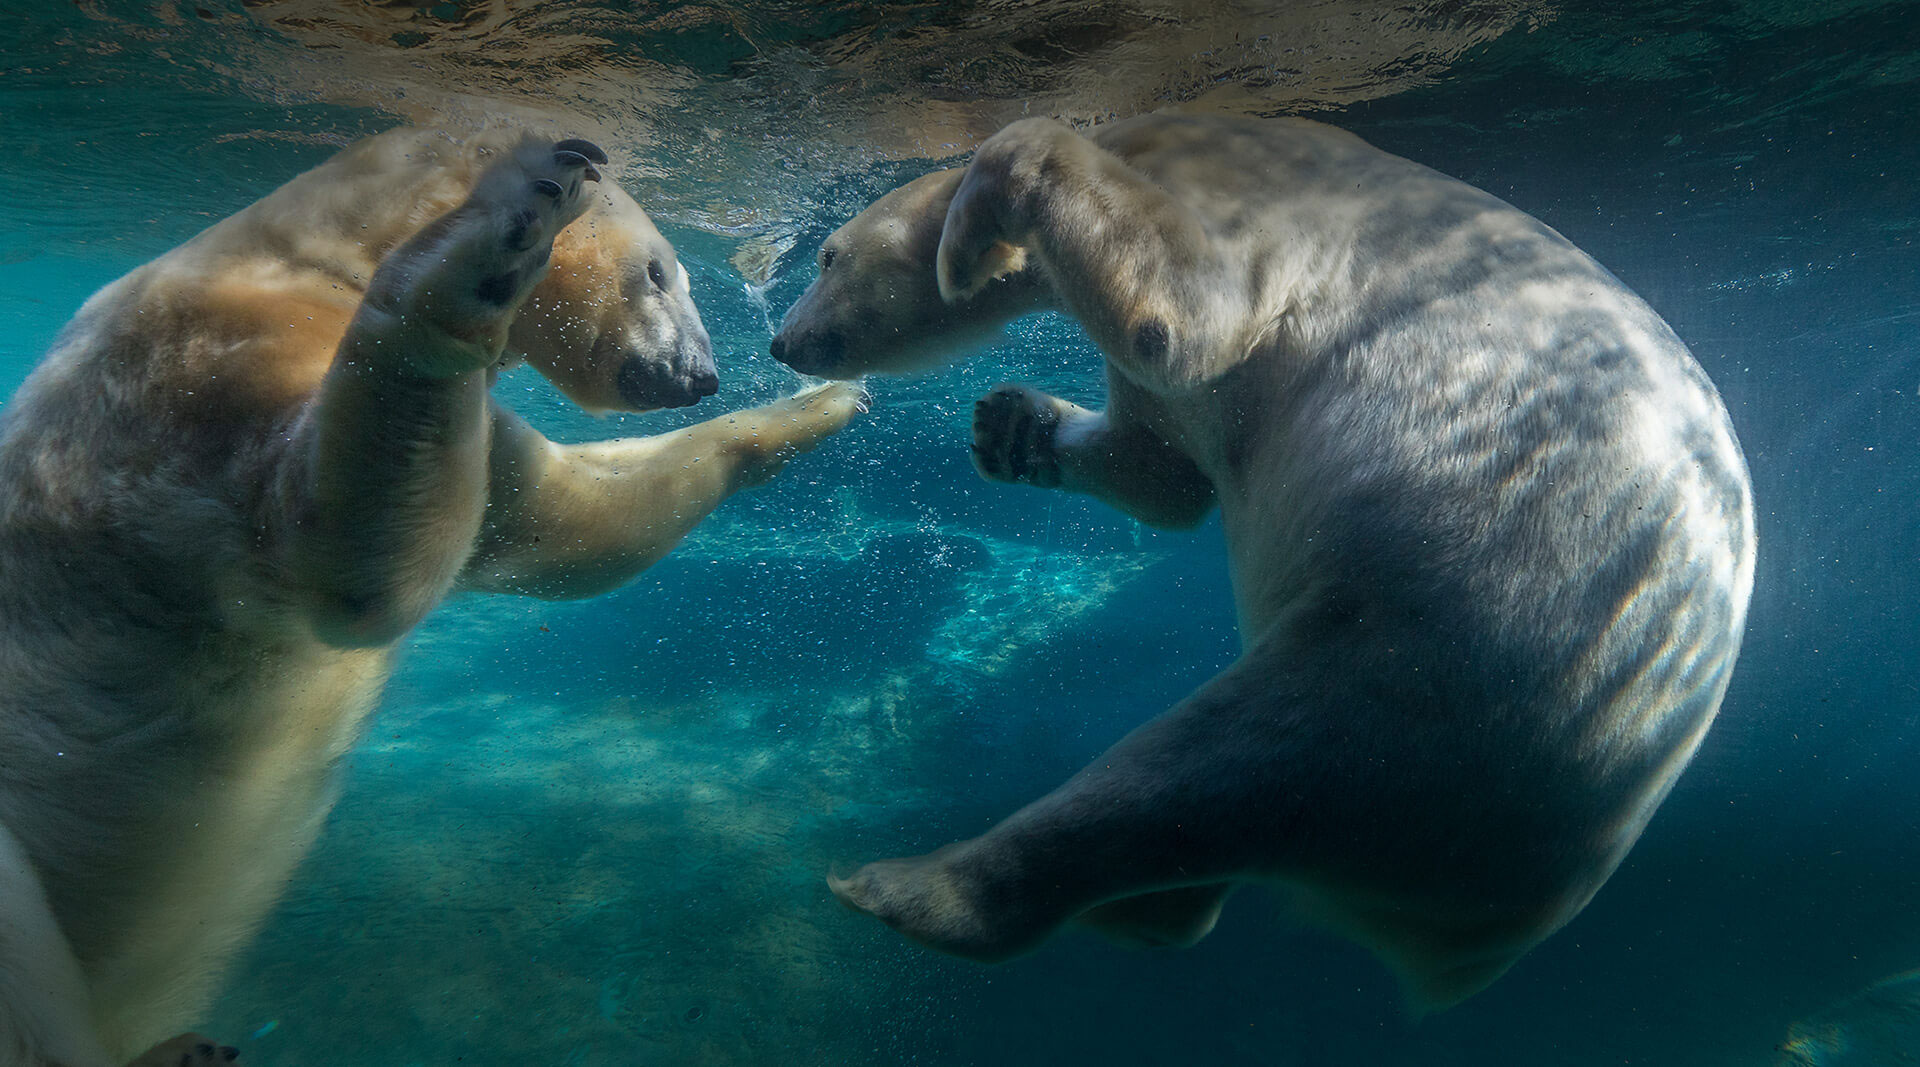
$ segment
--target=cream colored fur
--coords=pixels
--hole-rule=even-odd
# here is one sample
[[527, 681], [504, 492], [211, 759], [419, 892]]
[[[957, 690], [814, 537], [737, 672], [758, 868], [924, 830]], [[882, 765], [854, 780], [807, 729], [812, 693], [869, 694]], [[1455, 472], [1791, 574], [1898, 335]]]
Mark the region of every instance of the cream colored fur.
[[839, 384], [657, 437], [556, 446], [487, 397], [502, 361], [526, 357], [585, 406], [634, 408], [687, 402], [712, 389], [710, 350], [678, 262], [640, 208], [575, 150], [511, 130], [466, 137], [408, 129], [366, 140], [93, 296], [0, 416], [0, 1066], [100, 1067], [129, 1061], [165, 1067], [218, 1061], [224, 1050], [176, 1032], [194, 1021], [319, 831], [333, 798], [333, 767], [359, 736], [408, 630], [455, 589], [576, 598], [614, 587], [658, 559], [731, 492], [761, 482], [847, 422], [862, 394]]
[[973, 459], [988, 479], [1088, 493], [1156, 526], [1191, 526], [1221, 508], [1245, 653], [1233, 666], [989, 833], [918, 858], [877, 862], [830, 883], [843, 900], [939, 950], [987, 961], [1020, 955], [1075, 919], [1132, 943], [1185, 945], [1205, 935], [1235, 885], [1280, 885], [1308, 912], [1377, 950], [1422, 1005], [1446, 1005], [1481, 989], [1584, 906], [1626, 853], [1715, 718], [1737, 654], [1753, 573], [1753, 516], [1746, 468], [1717, 393], [1670, 329], [1619, 281], [1549, 228], [1491, 196], [1317, 123], [1163, 114], [1076, 132], [1046, 120], [1016, 122], [983, 144], [967, 168], [929, 175], [882, 198], [826, 240], [819, 279], [786, 316], [774, 353], [804, 371], [844, 377], [935, 363], [1028, 310], [1056, 307], [1079, 319], [1106, 358], [1108, 403], [1098, 412], [1014, 384], [992, 390], [974, 408]]

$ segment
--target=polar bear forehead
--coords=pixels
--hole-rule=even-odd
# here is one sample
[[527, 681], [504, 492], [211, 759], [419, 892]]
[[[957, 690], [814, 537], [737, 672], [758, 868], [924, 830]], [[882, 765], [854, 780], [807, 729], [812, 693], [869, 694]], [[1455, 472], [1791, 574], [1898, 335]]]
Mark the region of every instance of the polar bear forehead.
[[905, 222], [897, 218], [888, 218], [879, 221], [866, 236], [866, 243], [875, 243], [891, 248], [901, 248], [907, 244], [910, 229]]
[[924, 245], [930, 267], [949, 204], [964, 172], [962, 167], [929, 174], [888, 192], [839, 229], [829, 240], [864, 246], [886, 246], [905, 251], [917, 250], [917, 246]]

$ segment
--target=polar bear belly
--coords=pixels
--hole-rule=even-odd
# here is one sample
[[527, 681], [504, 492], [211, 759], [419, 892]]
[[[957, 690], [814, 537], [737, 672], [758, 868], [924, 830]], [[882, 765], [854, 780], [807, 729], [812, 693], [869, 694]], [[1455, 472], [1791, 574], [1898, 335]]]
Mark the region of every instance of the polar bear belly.
[[391, 670], [392, 654], [384, 649], [339, 652], [314, 644], [231, 697], [222, 707], [200, 710], [232, 722], [231, 746], [215, 767], [171, 767], [171, 779], [191, 786], [165, 802], [166, 815], [150, 821], [144, 844], [149, 850], [123, 897], [132, 904], [114, 915], [67, 914], [65, 926], [74, 931], [112, 931], [113, 938], [81, 951], [103, 1039], [115, 1055], [131, 1055], [178, 1030], [180, 1020], [205, 1005], [223, 963], [246, 945], [317, 836], [336, 797], [335, 767], [353, 745]]

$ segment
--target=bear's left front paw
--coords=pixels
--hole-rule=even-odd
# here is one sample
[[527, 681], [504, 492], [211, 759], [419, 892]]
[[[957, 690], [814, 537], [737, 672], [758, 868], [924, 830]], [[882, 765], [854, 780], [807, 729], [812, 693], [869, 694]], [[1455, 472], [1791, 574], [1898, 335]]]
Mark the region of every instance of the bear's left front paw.
[[1061, 472], [1054, 444], [1061, 418], [1057, 400], [1045, 394], [1019, 385], [999, 385], [974, 404], [972, 461], [981, 475], [991, 480], [1055, 489], [1061, 485]]
[[728, 446], [737, 460], [733, 491], [762, 485], [776, 475], [790, 459], [819, 445], [826, 438], [844, 428], [855, 415], [867, 411], [870, 395], [861, 383], [841, 381], [814, 386], [768, 405], [724, 416], [715, 422], [732, 428]]

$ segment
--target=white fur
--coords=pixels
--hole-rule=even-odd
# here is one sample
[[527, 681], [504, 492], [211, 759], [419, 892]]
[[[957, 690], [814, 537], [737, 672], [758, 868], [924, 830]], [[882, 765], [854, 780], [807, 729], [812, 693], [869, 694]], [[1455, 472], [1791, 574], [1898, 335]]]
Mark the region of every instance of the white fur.
[[827, 240], [833, 261], [785, 318], [775, 353], [804, 370], [846, 376], [925, 364], [1037, 306], [1076, 316], [1107, 359], [1108, 405], [1097, 412], [1015, 385], [994, 389], [974, 409], [974, 462], [989, 479], [1089, 493], [1146, 522], [1181, 528], [1221, 508], [1245, 653], [1238, 662], [1050, 793], [983, 835], [917, 858], [879, 862], [831, 882], [840, 897], [932, 947], [986, 961], [1025, 953], [1071, 919], [1134, 943], [1186, 945], [1205, 933], [1232, 886], [1264, 881], [1383, 955], [1419, 1002], [1444, 1005], [1479, 990], [1581, 909], [1623, 857], [1711, 724], [1733, 668], [1753, 576], [1753, 519], [1746, 467], [1717, 394], [1669, 328], [1611, 275], [1544, 225], [1484, 193], [1317, 123], [1159, 114], [1077, 132], [1041, 119], [1016, 122], [985, 142], [966, 169], [932, 174], [883, 197]]
[[188, 1036], [156, 1044], [194, 1020], [318, 833], [333, 799], [333, 768], [359, 737], [409, 628], [455, 589], [580, 598], [616, 586], [661, 557], [730, 492], [759, 483], [844, 424], [861, 401], [859, 389], [835, 385], [657, 437], [557, 446], [488, 398], [487, 386], [502, 360], [525, 357], [588, 407], [645, 407], [628, 374], [669, 395], [710, 367], [710, 350], [677, 260], [636, 204], [609, 181], [594, 185], [548, 141], [509, 130], [462, 138], [438, 131], [397, 131], [363, 142], [95, 295], [0, 417], [0, 1067], [92, 1067], [133, 1057], [170, 1067], [202, 1055]]

